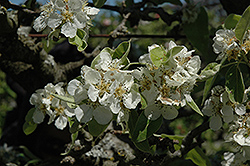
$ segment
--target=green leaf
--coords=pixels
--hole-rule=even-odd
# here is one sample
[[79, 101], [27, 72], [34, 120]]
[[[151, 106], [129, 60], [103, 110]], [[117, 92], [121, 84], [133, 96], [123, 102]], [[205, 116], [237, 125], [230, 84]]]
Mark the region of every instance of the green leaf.
[[133, 142], [138, 149], [144, 152], [150, 153], [153, 154], [154, 152], [153, 147], [150, 147], [147, 138], [153, 135], [153, 133], [157, 131], [161, 125], [162, 121], [162, 117], [158, 118], [158, 119], [153, 121], [149, 121], [144, 114], [144, 112], [141, 113], [139, 117], [138, 116], [136, 111], [132, 110], [131, 110], [129, 118], [129, 121], [128, 126], [130, 131], [130, 135]]
[[73, 96], [64, 96], [52, 93], [53, 96], [59, 99], [69, 103], [73, 103], [74, 104], [75, 103], [74, 98]]
[[171, 58], [172, 59], [173, 59], [173, 55], [174, 56], [181, 51], [184, 47], [182, 46], [176, 46], [174, 47], [169, 50], [168, 51], [166, 55], [167, 59], [167, 62], [166, 60], [165, 64], [169, 62]]
[[36, 128], [37, 128], [37, 124], [33, 122], [28, 122], [26, 121], [23, 126], [23, 130], [26, 135], [28, 135], [32, 133], [32, 131], [33, 133]]
[[186, 154], [185, 159], [191, 159], [193, 162], [194, 163], [199, 166], [211, 166], [211, 164], [208, 158], [204, 153], [200, 147], [197, 146], [191, 150]]
[[[95, 68], [95, 65], [99, 63], [98, 62], [100, 59], [100, 54], [98, 54], [94, 59], [91, 64], [91, 67], [94, 68]], [[100, 53], [105, 52], [109, 53], [111, 56], [114, 54], [114, 50], [113, 50], [110, 48], [109, 47], [105, 47]]]
[[76, 36], [72, 38], [68, 38], [69, 43], [73, 45], [76, 45], [79, 52], [80, 50], [80, 52], [86, 49], [87, 45], [86, 41], [85, 40], [86, 33], [85, 31], [81, 29], [77, 29], [77, 31]]
[[141, 109], [145, 109], [147, 106], [147, 102], [145, 98], [141, 95]]
[[175, 135], [168, 135], [166, 134], [156, 135], [155, 134], [153, 135], [159, 137], [164, 138], [168, 138], [176, 142], [178, 141], [178, 143], [173, 145], [175, 146], [174, 147], [176, 151], [180, 149], [181, 149], [181, 147], [182, 141], [185, 136]]
[[207, 80], [205, 83], [204, 90], [203, 89], [203, 94], [202, 105], [203, 105], [207, 97], [214, 82], [217, 76], [217, 73], [215, 76], [208, 79]]
[[226, 81], [225, 83], [226, 91], [228, 92], [230, 100], [233, 102], [236, 102], [234, 101], [241, 103], [243, 99], [245, 87], [244, 82], [241, 71], [237, 65], [232, 65], [228, 70], [225, 77]]
[[156, 47], [150, 50], [150, 57], [153, 63], [156, 67], [160, 67], [162, 64], [168, 60], [167, 53], [163, 47]]
[[130, 135], [133, 133], [135, 128], [138, 117], [138, 115], [137, 111], [133, 110], [131, 110], [129, 114], [128, 126]]
[[32, 118], [35, 110], [37, 109], [34, 107], [32, 108], [28, 111], [28, 112], [25, 117], [25, 121], [28, 122], [33, 122], [33, 118]]
[[230, 14], [226, 19], [224, 22], [224, 27], [227, 29], [234, 29], [241, 18], [241, 16], [236, 14]]
[[103, 6], [107, 0], [93, 0], [94, 6], [99, 8]]
[[235, 30], [235, 35], [238, 40], [242, 41], [243, 38], [250, 24], [250, 5], [244, 12], [241, 18], [237, 24]]
[[212, 77], [213, 76], [220, 70], [221, 64], [219, 64], [215, 62], [211, 63], [210, 63], [202, 70], [200, 75], [202, 80], [205, 80]]
[[196, 104], [192, 98], [191, 97], [191, 101], [187, 101], [187, 104], [196, 112], [202, 116], [203, 116], [203, 115], [199, 108]]
[[122, 64], [126, 65], [130, 62], [129, 61], [127, 57], [130, 51], [131, 43], [130, 39], [129, 41], [122, 42], [114, 51], [113, 55], [112, 56], [113, 59], [120, 59], [120, 64]]
[[89, 122], [88, 123], [88, 128], [89, 132], [92, 136], [96, 136], [96, 137], [103, 133], [104, 130], [108, 127], [109, 123], [105, 125], [102, 125], [98, 123], [97, 122], [95, 119], [93, 119]]
[[200, 13], [199, 13], [197, 18], [194, 22], [185, 24], [184, 23], [183, 28], [184, 32], [188, 39], [194, 47], [195, 47], [205, 56], [209, 56], [209, 48], [210, 42], [208, 26], [208, 18], [206, 10], [202, 7], [200, 8]]
[[79, 128], [79, 124], [81, 124], [76, 120], [74, 121], [73, 121], [72, 125], [71, 125], [69, 130], [71, 134], [72, 133], [76, 133], [77, 132]]
[[139, 134], [136, 141], [139, 142], [146, 140], [148, 138], [154, 134], [152, 133], [155, 133], [160, 127], [162, 123], [163, 118], [162, 116], [157, 119], [155, 120], [149, 120], [148, 118], [147, 123], [145, 127], [142, 131], [139, 131]]

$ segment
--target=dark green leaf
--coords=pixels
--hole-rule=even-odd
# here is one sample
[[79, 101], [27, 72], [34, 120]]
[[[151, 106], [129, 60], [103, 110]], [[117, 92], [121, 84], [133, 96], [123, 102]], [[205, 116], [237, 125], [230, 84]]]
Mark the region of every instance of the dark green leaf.
[[161, 135], [157, 135], [159, 136], [157, 137], [166, 138], [166, 137], [176, 142], [179, 142], [176, 144], [174, 144], [174, 147], [176, 151], [180, 149], [181, 149], [181, 147], [182, 141], [185, 136], [176, 135], [172, 135], [162, 134]]
[[185, 33], [188, 39], [194, 47], [195, 47], [205, 56], [209, 56], [209, 48], [210, 42], [208, 26], [208, 18], [206, 10], [202, 7], [200, 8], [200, 13], [199, 13], [197, 18], [194, 22], [185, 24], [183, 26], [184, 33]]
[[129, 115], [128, 126], [130, 134], [132, 134], [134, 131], [136, 124], [136, 123], [138, 119], [138, 115], [136, 111], [135, 110], [131, 110]]
[[235, 30], [235, 35], [238, 40], [242, 41], [243, 38], [250, 24], [250, 5], [244, 12], [241, 18], [237, 24]]
[[81, 124], [76, 120], [74, 121], [73, 122], [73, 123], [70, 127], [69, 131], [71, 132], [69, 133], [76, 133], [77, 132], [79, 128], [79, 124]]
[[244, 93], [245, 87], [243, 79], [242, 74], [238, 66], [236, 65], [232, 65], [228, 70], [225, 77], [226, 81], [225, 83], [226, 89], [229, 95], [230, 100], [233, 102], [235, 102], [235, 101], [240, 103], [242, 102]]
[[108, 127], [109, 123], [105, 125], [102, 125], [98, 123], [97, 122], [95, 119], [93, 119], [89, 122], [88, 123], [88, 128], [89, 132], [92, 136], [96, 136], [96, 137], [103, 133], [104, 130]]
[[191, 150], [186, 154], [185, 159], [191, 159], [193, 162], [194, 163], [199, 166], [210, 166], [211, 164], [208, 158], [204, 153], [200, 147], [197, 146]]
[[215, 76], [208, 79], [207, 80], [205, 83], [205, 88], [204, 86], [203, 94], [202, 105], [203, 105], [210, 91], [215, 80], [217, 76], [217, 73]]
[[107, 0], [93, 0], [94, 6], [98, 7], [99, 8], [103, 6]]
[[226, 19], [224, 23], [225, 28], [228, 29], [234, 29], [236, 26], [241, 17], [240, 15], [234, 14], [230, 14]]

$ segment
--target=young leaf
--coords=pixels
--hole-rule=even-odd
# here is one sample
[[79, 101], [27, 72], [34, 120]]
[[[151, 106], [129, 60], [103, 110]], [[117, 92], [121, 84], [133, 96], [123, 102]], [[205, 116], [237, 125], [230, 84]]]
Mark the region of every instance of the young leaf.
[[237, 24], [235, 30], [235, 35], [238, 40], [242, 41], [243, 38], [250, 24], [250, 5], [244, 12], [241, 18]]
[[73, 45], [76, 45], [79, 52], [80, 50], [80, 52], [86, 49], [87, 45], [87, 44], [85, 40], [86, 32], [84, 30], [78, 29], [77, 30], [76, 36], [72, 38], [68, 38], [69, 43]]
[[156, 67], [160, 67], [160, 65], [167, 61], [168, 57], [167, 56], [166, 57], [167, 53], [163, 47], [156, 47], [151, 50], [150, 51], [150, 57], [153, 63]]
[[33, 108], [31, 108], [28, 112], [25, 117], [25, 121], [28, 122], [33, 122], [33, 119], [32, 119], [34, 112], [36, 109], [34, 106]]
[[176, 151], [180, 149], [181, 149], [181, 147], [182, 141], [185, 136], [175, 135], [169, 135], [165, 134], [157, 135], [155, 134], [153, 135], [159, 137], [164, 138], [168, 138], [176, 142], [178, 141], [178, 143], [173, 145], [175, 146], [174, 147]]
[[[96, 56], [93, 60], [91, 64], [91, 67], [94, 68], [96, 64], [98, 64], [99, 59], [100, 61], [100, 54]], [[114, 54], [114, 50], [110, 49], [112, 48], [106, 47], [100, 52], [106, 52], [110, 54], [112, 56]]]
[[130, 41], [126, 41], [124, 42], [123, 42], [120, 44], [118, 46], [114, 51], [114, 53], [112, 57], [114, 59], [119, 59], [123, 57], [123, 56], [127, 57], [129, 53], [131, 45]]
[[100, 135], [102, 133], [103, 133], [104, 130], [108, 127], [109, 123], [105, 125], [102, 125], [98, 123], [97, 122], [95, 119], [92, 119], [92, 120], [88, 122], [88, 127], [89, 131], [92, 136], [96, 136], [96, 137]]
[[197, 146], [191, 150], [186, 154], [185, 159], [191, 159], [193, 162], [194, 163], [197, 165], [202, 166], [211, 166], [211, 164], [208, 158], [204, 153], [200, 147]]
[[230, 14], [226, 19], [224, 22], [224, 27], [227, 29], [234, 29], [236, 26], [241, 17], [240, 15], [234, 14]]
[[94, 6], [98, 7], [99, 8], [103, 6], [107, 0], [93, 0]]
[[243, 79], [242, 74], [238, 66], [236, 65], [232, 65], [228, 70], [225, 77], [226, 80], [225, 85], [227, 91], [229, 95], [230, 100], [233, 102], [236, 102], [234, 101], [241, 103], [243, 99], [245, 87]]
[[37, 124], [33, 122], [28, 122], [26, 121], [23, 126], [23, 130], [26, 135], [28, 135], [32, 133], [33, 131], [34, 133], [35, 128], [36, 130]]
[[209, 63], [201, 72], [200, 77], [201, 75], [201, 80], [205, 80], [213, 76], [220, 70], [221, 64], [219, 64], [215, 62], [211, 63]]
[[53, 96], [59, 99], [69, 103], [75, 103], [73, 96], [63, 96], [56, 94], [54, 94], [52, 93]]
[[203, 115], [199, 108], [196, 104], [192, 98], [191, 97], [191, 101], [187, 101], [187, 104], [196, 112], [202, 116], [203, 116]]

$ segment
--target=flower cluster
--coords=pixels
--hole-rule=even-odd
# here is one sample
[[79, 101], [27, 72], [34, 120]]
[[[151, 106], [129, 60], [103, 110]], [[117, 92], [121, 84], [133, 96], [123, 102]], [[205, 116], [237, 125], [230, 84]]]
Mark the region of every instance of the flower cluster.
[[234, 112], [239, 115], [241, 115], [245, 114], [246, 110], [245, 106], [242, 104], [232, 103], [229, 99], [228, 93], [225, 90], [225, 88], [219, 85], [217, 86], [216, 86], [211, 90], [211, 94], [210, 98], [206, 100], [204, 106], [202, 110], [204, 114], [204, 115], [211, 116], [210, 124], [209, 124], [211, 129], [213, 130], [217, 130], [221, 128], [222, 126], [222, 118], [224, 122], [229, 123], [233, 120], [234, 114]]
[[242, 50], [246, 55], [250, 49], [250, 34], [249, 30], [245, 33], [242, 44], [237, 38], [236, 38], [234, 30], [225, 29], [221, 29], [216, 32], [216, 36], [213, 38], [214, 42], [213, 47], [215, 53], [218, 54], [220, 53], [216, 60], [220, 60], [226, 57], [230, 60], [231, 59], [235, 59], [236, 61], [239, 57]]
[[134, 78], [129, 71], [121, 70], [119, 69], [123, 67], [118, 59], [112, 59], [111, 55], [107, 52], [101, 52], [99, 56], [99, 60], [97, 64], [92, 68], [87, 66], [83, 66], [81, 72], [81, 78], [70, 81], [67, 88], [69, 94], [74, 96], [76, 104], [79, 105], [74, 110], [76, 117], [80, 122], [85, 123], [89, 121], [93, 118], [100, 124], [107, 124], [113, 118], [113, 114], [119, 115], [117, 117], [118, 124], [124, 121], [127, 122], [128, 118], [129, 109], [135, 109], [137, 105], [141, 100], [140, 94], [136, 90], [134, 87]]
[[[141, 93], [146, 100], [147, 106], [145, 109], [145, 114], [147, 117], [152, 114], [151, 120], [155, 120], [161, 115], [166, 119], [173, 119], [178, 116], [178, 112], [175, 106], [185, 106], [187, 101], [190, 102], [192, 99], [190, 95], [197, 78], [199, 77], [197, 73], [199, 72], [201, 62], [199, 56], [192, 56], [192, 51], [188, 51], [186, 47], [182, 47], [180, 51], [174, 55], [171, 55], [166, 62], [159, 67], [154, 66], [150, 57], [150, 53], [143, 56], [140, 59], [141, 62], [147, 63], [147, 67], [141, 68], [135, 74], [140, 83], [140, 87]], [[169, 44], [168, 50], [167, 48], [165, 53], [172, 52], [170, 50], [178, 46], [172, 41]], [[154, 45], [149, 47], [149, 52], [156, 48], [161, 47], [158, 45]]]
[[52, 0], [46, 4], [42, 7], [42, 11], [39, 17], [34, 21], [34, 25], [33, 28], [37, 31], [39, 32], [45, 29], [47, 26], [54, 30], [59, 29], [61, 33], [68, 37], [72, 38], [76, 36], [77, 29], [81, 29], [86, 31], [87, 32], [89, 27], [91, 24], [91, 20], [94, 16], [98, 14], [99, 10], [99, 9], [87, 6], [87, 1], [85, 0]]
[[35, 106], [35, 110], [33, 114], [33, 121], [37, 124], [39, 124], [43, 122], [46, 114], [50, 117], [48, 124], [52, 123], [55, 119], [55, 126], [59, 129], [64, 129], [67, 125], [67, 121], [68, 121], [67, 117], [71, 117], [73, 116], [72, 112], [71, 114], [67, 108], [67, 107], [66, 103], [55, 97], [53, 94], [61, 95], [63, 96], [65, 95], [65, 91], [62, 87], [63, 83], [59, 83], [55, 85], [54, 85], [50, 83], [43, 88], [45, 89], [39, 89], [34, 93], [32, 95], [30, 99], [30, 103]]

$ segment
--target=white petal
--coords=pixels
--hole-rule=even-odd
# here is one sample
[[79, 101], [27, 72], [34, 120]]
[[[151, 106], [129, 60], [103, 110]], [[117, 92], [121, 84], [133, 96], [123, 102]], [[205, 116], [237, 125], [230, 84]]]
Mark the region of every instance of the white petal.
[[75, 90], [79, 88], [79, 86], [83, 86], [81, 82], [76, 79], [71, 80], [68, 84], [67, 89], [68, 93], [72, 96], [75, 94]]
[[45, 116], [43, 112], [37, 109], [36, 109], [33, 114], [33, 118], [32, 116], [34, 122], [38, 124], [39, 124], [43, 122]]
[[178, 112], [176, 108], [173, 106], [165, 106], [167, 107], [163, 107], [162, 110], [162, 114], [165, 119], [170, 120], [176, 118], [178, 116]]
[[85, 7], [84, 9], [86, 10], [88, 15], [97, 15], [100, 10], [94, 7]]
[[97, 98], [99, 95], [99, 90], [92, 85], [90, 85], [88, 91], [88, 97], [92, 100], [90, 101], [96, 102]]
[[111, 102], [110, 108], [113, 113], [116, 114], [120, 111], [121, 107], [120, 104], [120, 100], [117, 99], [113, 97], [111, 98], [110, 99], [110, 104]]
[[52, 13], [52, 15], [51, 13], [48, 19], [48, 24], [47, 24], [50, 28], [54, 29], [58, 27], [62, 22], [62, 18], [56, 13]]
[[237, 104], [235, 107], [235, 112], [239, 115], [244, 115], [246, 112], [246, 107], [242, 104]]
[[86, 72], [84, 76], [86, 83], [95, 84], [99, 84], [101, 79], [101, 76], [99, 72], [95, 70], [88, 70], [90, 71]]
[[63, 116], [60, 116], [56, 119], [55, 124], [55, 125], [58, 129], [63, 130], [67, 125], [67, 117]]
[[80, 11], [82, 7], [82, 2], [79, 0], [68, 0], [68, 5], [71, 11]]
[[110, 122], [110, 121], [113, 117], [113, 115], [111, 111], [105, 107], [98, 107], [94, 110], [93, 115], [95, 119], [99, 124], [104, 125]]
[[68, 21], [69, 22], [67, 22], [63, 25], [61, 29], [61, 33], [65, 35], [67, 37], [68, 37], [72, 38], [76, 36], [77, 28], [74, 24]]
[[39, 15], [39, 17], [35, 19], [33, 27], [37, 32], [39, 32], [45, 29], [47, 25], [47, 18], [46, 17], [41, 15], [40, 17]]
[[123, 105], [124, 104], [126, 108], [131, 109], [135, 109], [138, 104], [141, 100], [141, 98], [140, 94], [133, 90], [130, 91], [132, 92], [128, 93], [130, 94], [124, 95]]
[[220, 116], [212, 116], [212, 117], [209, 124], [210, 128], [215, 131], [218, 130], [222, 127], [222, 121]]
[[80, 122], [81, 122], [81, 120], [84, 114], [82, 109], [78, 106], [75, 110], [76, 119]]

